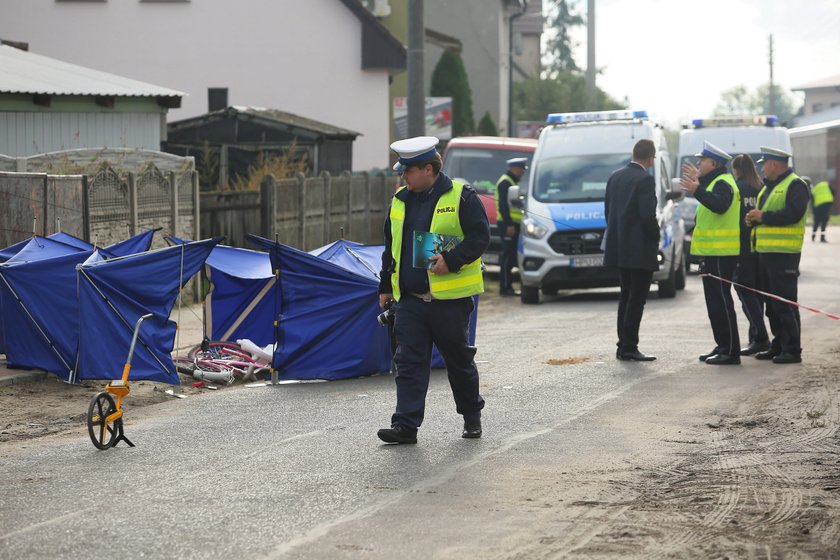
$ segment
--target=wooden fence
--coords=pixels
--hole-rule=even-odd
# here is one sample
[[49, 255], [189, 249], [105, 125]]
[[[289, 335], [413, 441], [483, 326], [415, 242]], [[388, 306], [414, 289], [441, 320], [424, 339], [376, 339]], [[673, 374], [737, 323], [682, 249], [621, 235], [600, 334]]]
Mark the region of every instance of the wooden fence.
[[352, 175], [349, 171], [334, 176], [324, 172], [314, 178], [299, 174], [293, 178], [277, 180], [271, 175], [263, 180], [260, 191], [201, 192], [201, 234], [203, 238], [224, 234], [227, 244], [239, 247], [249, 247], [246, 237], [250, 232], [305, 251], [311, 250], [342, 238], [366, 244], [382, 244], [385, 214], [397, 182], [396, 176], [384, 173]]

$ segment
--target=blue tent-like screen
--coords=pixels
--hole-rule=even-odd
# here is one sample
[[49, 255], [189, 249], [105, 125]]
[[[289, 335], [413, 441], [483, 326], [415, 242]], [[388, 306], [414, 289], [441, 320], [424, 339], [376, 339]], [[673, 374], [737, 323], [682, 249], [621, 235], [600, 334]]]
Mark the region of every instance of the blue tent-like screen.
[[130, 379], [157, 381], [173, 384], [180, 382], [171, 358], [177, 325], [169, 317], [181, 288], [203, 265], [214, 246], [222, 240], [216, 238], [83, 265], [78, 269], [79, 309], [84, 325], [79, 334], [77, 379], [113, 379], [121, 376], [136, 321], [142, 315], [152, 313], [153, 317], [143, 323], [133, 358]]

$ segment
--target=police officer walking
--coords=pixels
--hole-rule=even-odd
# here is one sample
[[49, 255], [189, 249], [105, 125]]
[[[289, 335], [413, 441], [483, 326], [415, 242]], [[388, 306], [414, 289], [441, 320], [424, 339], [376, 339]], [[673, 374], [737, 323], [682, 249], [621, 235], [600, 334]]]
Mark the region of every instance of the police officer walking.
[[740, 252], [741, 197], [734, 177], [727, 172], [726, 165], [731, 158], [729, 154], [709, 142], [705, 142], [701, 153], [695, 154], [699, 159], [696, 167], [689, 163], [683, 164], [680, 182], [683, 190], [694, 195], [699, 204], [696, 215], [696, 223], [691, 244], [691, 254], [702, 256], [703, 285], [707, 309], [716, 345], [711, 352], [699, 356], [700, 360], [713, 365], [725, 365], [740, 364], [740, 342], [730, 283], [734, 276]]
[[[451, 179], [440, 171], [442, 160], [436, 149], [438, 139], [434, 137], [418, 137], [394, 142], [390, 148], [400, 156], [393, 169], [401, 174], [406, 186], [395, 192], [384, 228], [385, 245], [380, 276], [380, 306], [384, 307], [389, 300], [395, 300], [396, 312], [394, 328], [397, 344], [395, 357], [397, 401], [390, 428], [378, 430], [378, 438], [387, 443], [412, 444], [417, 442], [417, 431], [424, 418], [425, 400], [430, 378], [432, 344], [436, 345], [444, 360], [457, 411], [464, 419], [462, 438], [477, 438], [482, 436], [481, 415], [485, 402], [479, 393], [479, 375], [474, 359], [476, 349], [468, 343], [469, 318], [474, 309], [474, 296], [484, 291], [480, 257], [489, 244], [489, 224], [483, 205], [471, 187]], [[431, 256], [430, 270], [413, 267], [413, 240], [416, 232], [428, 232], [457, 236], [462, 239], [454, 248]]]
[[500, 296], [516, 295], [512, 285], [512, 269], [516, 263], [517, 245], [522, 215], [521, 209], [510, 205], [508, 198], [508, 192], [510, 187], [517, 184], [527, 168], [528, 159], [524, 157], [510, 159], [506, 162], [508, 169], [499, 179], [496, 184], [495, 198], [497, 211], [497, 226], [501, 243], [501, 252], [499, 264], [500, 270], [499, 276]]
[[813, 186], [812, 193], [813, 219], [813, 228], [811, 236], [811, 242], [815, 241], [816, 235], [819, 228], [821, 230], [820, 241], [824, 243], [827, 242], [826, 235], [826, 230], [834, 200], [834, 192], [827, 181], [819, 181]]
[[[746, 217], [747, 224], [754, 227], [754, 245], [758, 256], [763, 290], [795, 303], [798, 298], [798, 286], [799, 266], [805, 230], [806, 215], [810, 198], [809, 189], [805, 182], [795, 174], [788, 164], [791, 154], [779, 149], [761, 146], [764, 186], [758, 194], [757, 208], [750, 211]], [[771, 360], [776, 364], [801, 363], [800, 317], [798, 307], [769, 297], [767, 303], [767, 314], [773, 336], [770, 349], [754, 356], [761, 360]]]

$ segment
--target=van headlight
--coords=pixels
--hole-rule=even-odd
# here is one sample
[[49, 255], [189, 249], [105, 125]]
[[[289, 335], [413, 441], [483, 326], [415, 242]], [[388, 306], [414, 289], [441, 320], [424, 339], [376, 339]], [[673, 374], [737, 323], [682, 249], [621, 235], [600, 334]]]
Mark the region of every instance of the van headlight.
[[521, 224], [521, 233], [527, 237], [535, 239], [541, 239], [548, 233], [548, 229], [541, 225], [535, 220], [529, 217], [524, 217]]

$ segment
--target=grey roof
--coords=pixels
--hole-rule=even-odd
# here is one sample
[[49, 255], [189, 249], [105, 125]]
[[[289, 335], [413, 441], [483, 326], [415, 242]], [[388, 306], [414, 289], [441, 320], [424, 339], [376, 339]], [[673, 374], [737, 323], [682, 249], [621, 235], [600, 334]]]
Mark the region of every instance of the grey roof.
[[5, 45], [0, 45], [0, 93], [132, 97], [184, 97], [185, 93], [65, 62]]
[[296, 128], [310, 131], [330, 137], [337, 138], [350, 138], [355, 139], [360, 133], [276, 109], [245, 106], [233, 106], [207, 113], [203, 115], [169, 123], [170, 131], [184, 129], [209, 122], [232, 118], [244, 118], [262, 122], [268, 125], [280, 125], [284, 128]]
[[792, 90], [797, 91], [825, 88], [832, 88], [840, 86], [840, 75], [835, 75], [816, 80], [791, 88]]

